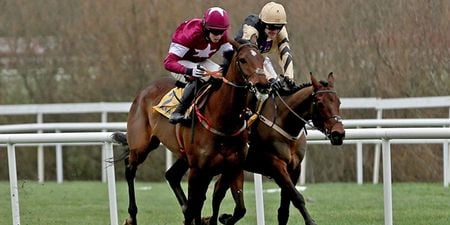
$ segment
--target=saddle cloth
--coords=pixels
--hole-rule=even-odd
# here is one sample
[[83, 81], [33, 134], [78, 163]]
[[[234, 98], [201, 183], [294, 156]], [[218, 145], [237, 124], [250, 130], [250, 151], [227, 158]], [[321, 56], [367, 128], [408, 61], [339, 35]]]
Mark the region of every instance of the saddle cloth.
[[176, 108], [179, 104], [179, 100], [183, 94], [184, 90], [183, 88], [176, 87], [172, 89], [161, 99], [161, 100], [158, 105], [154, 106], [153, 109], [157, 111], [161, 114], [168, 118], [169, 118], [172, 113]]

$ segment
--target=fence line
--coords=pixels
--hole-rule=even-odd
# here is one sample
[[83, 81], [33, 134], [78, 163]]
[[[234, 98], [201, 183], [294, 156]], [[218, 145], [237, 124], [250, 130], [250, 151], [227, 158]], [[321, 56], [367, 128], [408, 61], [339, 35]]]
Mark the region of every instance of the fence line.
[[[52, 134], [54, 133], [36, 134], [0, 134], [0, 144], [6, 144], [8, 153], [8, 162], [10, 181], [11, 203], [13, 225], [20, 225], [19, 195], [18, 191], [17, 170], [16, 166], [15, 149], [15, 144], [29, 144], [52, 143], [63, 143], [67, 142], [76, 143], [102, 143], [106, 154], [102, 161], [113, 158], [113, 146], [111, 136], [112, 133], [101, 132], [103, 133], [60, 133]], [[118, 225], [117, 206], [116, 192], [114, 163], [110, 163], [107, 167], [103, 167], [106, 171], [107, 175], [110, 215], [110, 219], [111, 225]]]
[[[0, 105], [0, 115], [23, 115], [66, 114], [89, 113], [127, 113], [131, 106], [131, 102], [95, 102], [93, 103], [70, 103], [48, 104], [28, 104], [6, 105]], [[399, 109], [422, 108], [427, 108], [450, 107], [450, 96], [433, 96], [431, 97], [392, 98], [375, 98], [371, 97], [367, 98], [345, 98], [341, 97], [341, 109], [367, 109], [382, 110]]]
[[[73, 103], [51, 104], [6, 105], [0, 105], [0, 115], [36, 115], [36, 123], [44, 123], [44, 115], [53, 114], [65, 114], [88, 113], [100, 113], [102, 123], [108, 123], [108, 113], [127, 113], [131, 105], [130, 102], [99, 102], [95, 103]], [[434, 96], [432, 97], [395, 98], [389, 98], [385, 99], [379, 98], [341, 98], [341, 109], [374, 109], [377, 114], [377, 119], [382, 119], [383, 110], [418, 108], [430, 108], [445, 107], [449, 108], [449, 119], [450, 117], [450, 96]], [[44, 152], [42, 146], [38, 146], [37, 152], [38, 164], [38, 182], [44, 182], [44, 166], [43, 168]], [[380, 144], [376, 144], [375, 149], [373, 183], [378, 183], [378, 178], [380, 150]], [[61, 146], [57, 145], [56, 150], [58, 158], [61, 153]], [[106, 183], [106, 177], [104, 172], [102, 172], [102, 181]], [[62, 182], [62, 174], [57, 175], [58, 182]], [[102, 157], [106, 152], [102, 150]], [[42, 130], [38, 130], [38, 133], [42, 133]], [[363, 146], [358, 144], [358, 148]], [[358, 154], [361, 151], [357, 150]]]
[[[450, 139], [450, 128], [368, 128], [364, 129], [346, 129], [346, 140], [366, 140], [381, 139], [382, 143], [383, 169], [384, 211], [385, 225], [393, 225], [392, 204], [391, 153], [390, 145], [392, 139]], [[19, 201], [15, 152], [15, 144], [22, 144], [61, 143], [69, 142], [74, 143], [84, 143], [88, 142], [103, 143], [107, 154], [104, 159], [113, 158], [113, 145], [111, 142], [111, 132], [103, 132], [99, 133], [58, 133], [54, 134], [50, 133], [36, 134], [0, 134], [0, 144], [6, 144], [8, 152], [8, 160], [10, 179], [11, 202], [13, 225], [20, 225]], [[118, 225], [117, 210], [117, 204], [115, 184], [114, 163], [106, 166], [107, 174], [111, 225]], [[261, 181], [261, 176], [256, 175], [255, 178], [255, 197], [257, 202], [263, 204]], [[308, 140], [324, 140], [325, 138], [323, 134], [317, 131], [309, 131]], [[257, 216], [258, 225], [264, 224], [264, 216], [263, 207], [258, 207]], [[444, 154], [448, 161], [448, 147], [447, 154]]]
[[[0, 133], [12, 133], [33, 132], [42, 131], [40, 132], [83, 131], [126, 131], [126, 122], [118, 122], [114, 123], [110, 122], [108, 123], [52, 123], [20, 124], [0, 125]], [[346, 128], [379, 127], [435, 127], [450, 126], [450, 119], [438, 119], [368, 119], [342, 120]], [[356, 144], [356, 154], [357, 184], [363, 184], [363, 157], [362, 144], [373, 144], [378, 145], [382, 143], [378, 141], [358, 140], [360, 141], [346, 142]], [[63, 182], [62, 149], [62, 144], [53, 144], [56, 148], [56, 174], [58, 184]], [[444, 171], [443, 182], [445, 187], [447, 187], [450, 180], [449, 173], [446, 169], [445, 171], [447, 161], [444, 159]], [[172, 156], [170, 152], [166, 152], [166, 170], [172, 165]], [[444, 153], [445, 155], [445, 150], [448, 146], [447, 140], [433, 140], [433, 143], [442, 143]], [[416, 144], [430, 142], [426, 140], [406, 140], [404, 143]], [[305, 172], [302, 172], [300, 179], [300, 184], [305, 184]], [[44, 168], [44, 162], [43, 157], [38, 162], [38, 168]], [[305, 171], [306, 157], [302, 163], [302, 171]], [[105, 177], [105, 171], [102, 169], [102, 178]], [[39, 176], [44, 177], [43, 171], [41, 171]], [[320, 144], [322, 142], [310, 142], [311, 144], [316, 143]], [[101, 179], [105, 182], [107, 180]]]
[[[24, 124], [20, 124], [0, 125], [0, 133], [11, 133], [34, 132], [40, 131], [43, 132], [69, 132], [88, 131], [126, 131], [126, 122], [93, 123], [46, 123]], [[450, 126], [450, 119], [442, 118], [438, 118], [434, 119], [365, 119], [343, 120], [343, 123], [346, 128], [379, 127], [435, 127]], [[382, 143], [364, 140], [364, 141], [351, 142], [356, 145], [356, 152], [357, 158], [356, 162], [357, 176], [356, 182], [359, 184], [363, 184], [363, 157], [362, 144], [373, 144], [378, 145]], [[56, 149], [56, 158], [57, 166], [56, 170], [58, 183], [63, 183], [62, 154], [62, 144], [53, 144]], [[166, 152], [166, 170], [172, 165], [172, 156], [170, 152]], [[444, 170], [443, 183], [447, 187], [450, 179], [447, 170]], [[433, 141], [433, 143], [442, 143], [444, 152], [445, 154], [445, 148], [448, 148], [448, 144], [446, 140], [442, 140], [438, 141]], [[44, 168], [44, 162], [43, 157], [38, 161], [38, 168]], [[305, 173], [302, 173], [300, 179], [300, 184], [305, 184]], [[302, 171], [305, 171], [306, 157], [302, 163]], [[414, 140], [407, 140], [406, 142], [413, 144], [415, 141], [418, 145], [418, 142]], [[43, 171], [41, 171], [39, 176], [44, 177]], [[105, 177], [104, 172], [106, 171], [102, 170], [102, 178]], [[426, 140], [420, 140], [421, 143], [426, 143]], [[312, 144], [321, 142], [308, 142]], [[446, 168], [445, 161], [444, 162], [444, 168]], [[107, 180], [101, 179], [105, 182]]]

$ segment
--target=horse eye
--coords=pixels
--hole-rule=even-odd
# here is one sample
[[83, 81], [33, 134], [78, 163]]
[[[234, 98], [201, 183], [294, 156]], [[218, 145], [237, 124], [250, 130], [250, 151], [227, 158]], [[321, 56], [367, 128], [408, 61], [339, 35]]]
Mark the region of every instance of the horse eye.
[[248, 62], [243, 58], [239, 58], [239, 60], [238, 58], [239, 62], [244, 64]]

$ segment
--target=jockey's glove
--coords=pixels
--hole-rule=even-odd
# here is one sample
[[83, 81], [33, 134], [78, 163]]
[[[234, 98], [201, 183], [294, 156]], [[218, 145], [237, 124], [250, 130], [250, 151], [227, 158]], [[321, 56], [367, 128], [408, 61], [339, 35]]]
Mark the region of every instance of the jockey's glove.
[[282, 88], [282, 84], [281, 80], [280, 80], [277, 78], [271, 78], [269, 81], [271, 89], [273, 90], [271, 91], [276, 91]]
[[202, 77], [206, 75], [206, 70], [203, 66], [199, 65], [195, 66], [197, 67], [192, 68], [192, 73], [190, 75], [194, 76], [192, 77], [196, 77], [198, 78]]

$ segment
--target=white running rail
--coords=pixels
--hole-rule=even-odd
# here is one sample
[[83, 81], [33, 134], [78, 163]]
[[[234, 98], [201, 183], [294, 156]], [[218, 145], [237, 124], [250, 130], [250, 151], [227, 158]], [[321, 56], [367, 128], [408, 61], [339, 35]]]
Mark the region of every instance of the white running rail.
[[[19, 199], [16, 162], [15, 151], [15, 145], [26, 144], [60, 143], [80, 143], [103, 144], [105, 151], [105, 156], [102, 161], [106, 161], [108, 159], [113, 159], [113, 146], [111, 136], [112, 133], [100, 132], [102, 133], [53, 133], [31, 134], [0, 134], [0, 145], [7, 145], [9, 174], [10, 180], [11, 204], [13, 225], [20, 225]], [[109, 196], [110, 219], [111, 225], [118, 225], [118, 224], [116, 192], [114, 163], [109, 163], [106, 167], [102, 167], [106, 170]]]
[[[382, 144], [383, 170], [384, 209], [385, 221], [385, 225], [393, 225], [392, 202], [391, 154], [390, 145], [392, 140], [417, 139], [450, 139], [450, 128], [369, 128], [367, 129], [346, 129], [346, 142], [353, 140], [381, 140]], [[102, 143], [107, 154], [104, 159], [113, 158], [113, 145], [111, 142], [111, 132], [91, 133], [54, 133], [32, 134], [0, 134], [0, 144], [7, 145], [10, 182], [12, 217], [14, 225], [20, 225], [19, 199], [15, 153], [15, 145], [22, 144], [61, 143], [69, 142], [72, 143]], [[111, 225], [118, 225], [117, 210], [117, 205], [115, 183], [114, 165], [111, 164], [106, 167], [108, 185]], [[257, 202], [263, 203], [261, 181], [260, 183], [261, 176], [255, 176], [255, 196]], [[322, 141], [326, 139], [319, 131], [309, 131], [308, 140], [313, 141]], [[257, 217], [258, 225], [264, 225], [264, 208], [262, 204], [257, 211]], [[448, 159], [448, 153], [443, 157]]]

